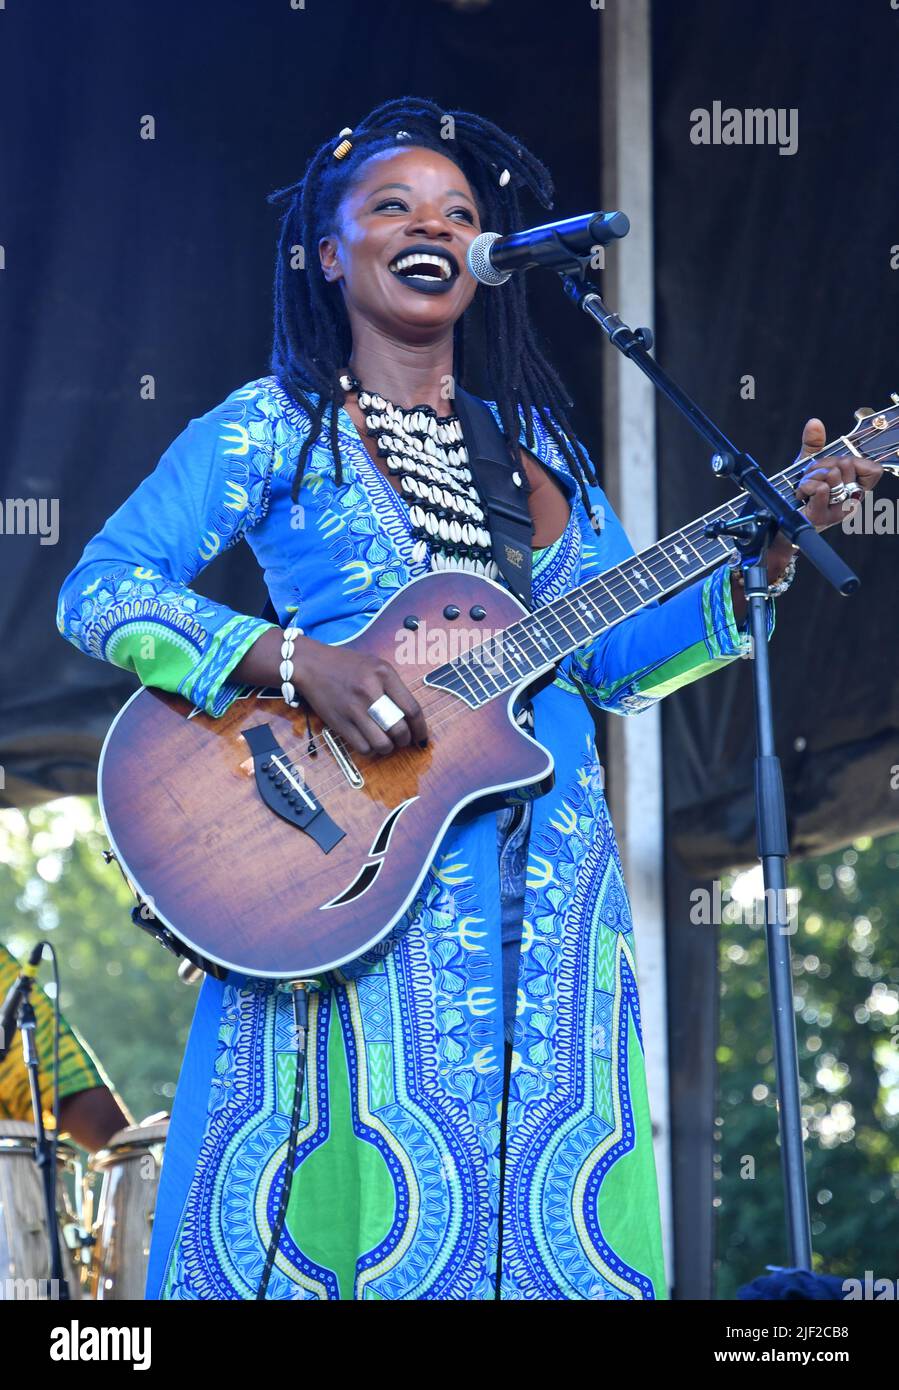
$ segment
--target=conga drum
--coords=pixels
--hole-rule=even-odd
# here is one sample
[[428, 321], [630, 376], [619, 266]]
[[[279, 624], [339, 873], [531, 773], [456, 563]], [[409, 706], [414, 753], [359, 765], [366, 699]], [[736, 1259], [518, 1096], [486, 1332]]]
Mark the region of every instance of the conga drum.
[[[3, 1285], [0, 1295], [5, 1299], [56, 1299], [60, 1293], [50, 1285], [50, 1259], [42, 1178], [35, 1160], [34, 1128], [28, 1121], [0, 1120], [0, 1279]], [[75, 1225], [75, 1215], [70, 1206], [62, 1179], [65, 1173], [75, 1173], [76, 1151], [71, 1144], [59, 1140], [57, 1144], [57, 1208], [61, 1256], [70, 1298], [79, 1299], [81, 1295], [77, 1271], [66, 1242], [66, 1228]]]
[[120, 1130], [90, 1161], [91, 1172], [101, 1181], [96, 1220], [93, 1231], [95, 1241], [91, 1283], [92, 1296], [98, 1300], [143, 1300], [160, 1173], [169, 1121], [167, 1117]]

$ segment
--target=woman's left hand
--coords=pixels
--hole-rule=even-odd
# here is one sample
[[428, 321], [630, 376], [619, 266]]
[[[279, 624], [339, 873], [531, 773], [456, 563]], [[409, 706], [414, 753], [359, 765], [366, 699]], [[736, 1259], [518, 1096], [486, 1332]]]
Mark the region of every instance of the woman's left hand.
[[[871, 460], [857, 457], [848, 452], [825, 460], [811, 461], [795, 490], [795, 503], [817, 530], [821, 531], [841, 522], [863, 504], [863, 493], [874, 488], [882, 475], [882, 465]], [[769, 583], [777, 584], [786, 569], [793, 553], [791, 544], [780, 531], [769, 546], [768, 557]], [[804, 426], [797, 462], [823, 448], [827, 439], [824, 423], [813, 416]], [[854, 485], [862, 492], [834, 503], [830, 501], [831, 490], [841, 485]]]

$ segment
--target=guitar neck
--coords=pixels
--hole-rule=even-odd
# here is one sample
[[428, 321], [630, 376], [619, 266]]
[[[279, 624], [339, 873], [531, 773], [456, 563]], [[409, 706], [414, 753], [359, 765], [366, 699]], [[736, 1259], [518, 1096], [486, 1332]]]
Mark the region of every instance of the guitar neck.
[[[442, 687], [475, 706], [505, 693], [551, 668], [556, 662], [596, 639], [600, 634], [654, 600], [662, 598], [721, 563], [734, 548], [725, 538], [707, 536], [704, 529], [711, 523], [735, 519], [749, 499], [745, 492], [649, 547], [513, 623], [509, 627], [427, 674], [427, 684]], [[842, 438], [784, 470], [770, 480], [783, 497], [792, 500], [796, 484], [813, 459], [824, 459], [848, 452], [846, 439]]]

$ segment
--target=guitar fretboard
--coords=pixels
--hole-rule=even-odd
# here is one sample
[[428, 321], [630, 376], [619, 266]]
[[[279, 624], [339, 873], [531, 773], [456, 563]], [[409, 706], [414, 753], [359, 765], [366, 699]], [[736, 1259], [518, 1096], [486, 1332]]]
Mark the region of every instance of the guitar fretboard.
[[[600, 633], [656, 599], [662, 598], [722, 562], [734, 549], [729, 540], [704, 534], [707, 524], [735, 519], [743, 510], [749, 495], [743, 493], [628, 559], [538, 609], [454, 659], [429, 672], [424, 681], [459, 696], [469, 705], [478, 706], [545, 672], [559, 660], [594, 640]], [[795, 486], [813, 458], [820, 459], [846, 452], [844, 442], [830, 444], [769, 480], [782, 496], [792, 501]]]

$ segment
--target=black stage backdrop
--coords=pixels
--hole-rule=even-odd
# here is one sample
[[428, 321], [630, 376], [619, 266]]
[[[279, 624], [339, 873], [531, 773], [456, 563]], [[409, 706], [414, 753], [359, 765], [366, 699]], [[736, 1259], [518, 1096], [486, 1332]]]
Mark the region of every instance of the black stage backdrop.
[[[115, 711], [135, 686], [126, 674], [82, 656], [55, 634], [57, 589], [88, 540], [186, 424], [243, 382], [267, 371], [276, 216], [265, 194], [296, 179], [314, 146], [382, 100], [406, 92], [482, 112], [522, 137], [556, 174], [558, 218], [598, 204], [598, 47], [604, 13], [585, 0], [550, 5], [509, 0], [465, 7], [442, 0], [290, 5], [288, 0], [90, 0], [49, 0], [0, 11], [1, 185], [3, 496], [59, 499], [59, 542], [42, 547], [33, 535], [2, 537], [0, 751], [7, 805], [94, 790], [97, 750]], [[804, 419], [818, 413], [832, 436], [848, 430], [856, 405], [882, 406], [899, 386], [896, 337], [895, 69], [899, 16], [886, 1], [669, 0], [655, 5], [657, 345], [662, 360], [739, 441], [772, 470], [793, 459]], [[895, 650], [894, 536], [836, 537], [864, 584], [856, 598], [839, 600], [806, 565], [780, 610], [772, 655], [794, 849], [808, 851], [898, 823], [899, 794], [890, 791], [890, 767], [899, 762], [899, 683]], [[686, 925], [688, 892], [698, 878], [753, 859], [750, 669], [741, 663], [664, 706], [669, 867], [672, 1098], [681, 1297], [708, 1294], [715, 994], [715, 938]], [[601, 337], [564, 301], [550, 278], [531, 287], [540, 333], [571, 390], [582, 436], [599, 459]], [[661, 514], [668, 531], [720, 499], [703, 447], [665, 404], [660, 410]], [[692, 145], [690, 113], [719, 101], [733, 107], [797, 109], [799, 149]], [[202, 576], [197, 587], [243, 611], [259, 611], [265, 596], [249, 550], [237, 546]], [[138, 138], [143, 115], [156, 118], [156, 140]], [[487, 393], [490, 381], [476, 365], [466, 384]], [[141, 400], [140, 379], [155, 377], [155, 400]], [[739, 395], [745, 376], [755, 378], [754, 400]]]
[[[894, 83], [899, 42], [899, 13], [881, 2], [691, 0], [689, 4], [656, 3], [654, 10], [655, 168], [658, 356], [736, 441], [773, 472], [796, 457], [803, 422], [817, 414], [832, 439], [852, 427], [857, 406], [883, 407], [899, 386], [896, 245], [899, 241]], [[714, 931], [689, 923], [689, 893], [729, 867], [754, 861], [752, 688], [748, 661], [683, 691], [664, 705], [670, 1048], [678, 1297], [710, 1297], [717, 1009], [717, 943]], [[891, 768], [899, 762], [899, 673], [895, 615], [899, 590], [896, 534], [849, 537], [834, 528], [827, 534], [863, 582], [854, 598], [839, 598], [801, 558], [794, 588], [780, 601], [771, 654], [779, 753], [783, 760], [792, 852], [812, 852], [899, 824], [899, 792], [891, 789]], [[664, 402], [659, 418], [661, 522], [668, 532], [712, 507], [728, 487], [711, 477], [706, 447]], [[769, 146], [697, 145], [690, 142], [691, 112], [731, 107], [797, 110], [798, 150], [789, 156]], [[741, 399], [741, 378], [754, 377], [755, 399]], [[879, 491], [896, 503], [897, 484], [887, 480]], [[786, 1248], [771, 1252], [772, 1263], [789, 1264]]]
[[[136, 687], [132, 677], [77, 652], [55, 632], [58, 588], [88, 540], [148, 472], [190, 418], [204, 413], [240, 384], [267, 372], [277, 211], [265, 201], [271, 190], [295, 182], [316, 146], [384, 100], [407, 94], [431, 98], [446, 109], [475, 109], [524, 140], [554, 173], [558, 218], [594, 207], [598, 174], [598, 53], [601, 13], [574, 0], [561, 25], [544, 4], [511, 0], [465, 9], [442, 0], [307, 0], [304, 10], [278, 0], [47, 0], [0, 11], [0, 109], [6, 134], [0, 159], [0, 244], [5, 247], [0, 375], [3, 416], [3, 496], [59, 498], [59, 543], [40, 545], [34, 536], [2, 537], [0, 752], [7, 804], [25, 805], [54, 794], [94, 792], [98, 747], [117, 709]], [[564, 372], [587, 446], [598, 451], [600, 343], [551, 281], [532, 285], [539, 329]], [[251, 552], [241, 544], [202, 574], [196, 587], [243, 612], [260, 612], [266, 595]], [[148, 113], [156, 119], [156, 139], [142, 141], [138, 124]], [[490, 383], [469, 359], [469, 385], [486, 393]], [[530, 224], [548, 220], [543, 208], [526, 197]], [[140, 382], [155, 377], [155, 400], [141, 400]]]
[[[852, 4], [766, 0], [740, 4], [693, 0], [687, 5], [657, 4], [655, 26], [657, 293], [658, 353], [731, 436], [772, 472], [794, 460], [804, 420], [819, 415], [832, 439], [852, 428], [858, 406], [884, 407], [899, 388], [899, 267], [899, 188], [895, 175], [896, 105], [892, 90], [899, 53], [899, 13], [876, 0]], [[778, 723], [794, 851], [812, 851], [899, 824], [899, 795], [890, 789], [890, 767], [899, 761], [899, 658], [895, 639], [899, 576], [896, 535], [848, 536], [835, 527], [828, 536], [863, 582], [855, 597], [842, 599], [805, 563], [779, 613], [772, 649]], [[744, 665], [697, 685], [665, 708], [670, 843], [696, 873], [714, 872], [755, 858], [751, 781], [751, 679]], [[714, 505], [729, 487], [712, 477], [706, 448], [666, 402], [660, 412], [661, 516], [667, 531]], [[690, 143], [691, 112], [717, 101], [727, 108], [794, 108], [798, 113], [798, 150], [784, 155], [771, 146], [697, 145]], [[755, 399], [741, 399], [741, 380], [754, 377]], [[896, 503], [899, 489], [888, 479], [880, 492]]]

